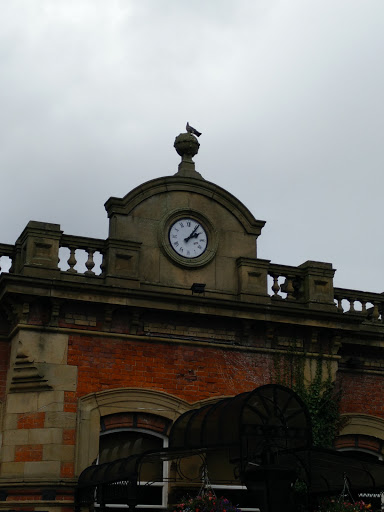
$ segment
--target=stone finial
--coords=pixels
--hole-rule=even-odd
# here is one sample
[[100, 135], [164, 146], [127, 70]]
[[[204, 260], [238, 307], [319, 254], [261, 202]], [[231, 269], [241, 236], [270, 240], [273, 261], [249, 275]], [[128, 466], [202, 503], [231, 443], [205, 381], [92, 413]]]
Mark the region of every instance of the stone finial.
[[186, 177], [203, 178], [195, 169], [195, 164], [192, 159], [198, 152], [200, 144], [195, 136], [190, 133], [180, 133], [175, 139], [174, 146], [177, 152], [181, 157], [181, 161], [178, 167], [178, 171], [177, 175], [186, 176]]

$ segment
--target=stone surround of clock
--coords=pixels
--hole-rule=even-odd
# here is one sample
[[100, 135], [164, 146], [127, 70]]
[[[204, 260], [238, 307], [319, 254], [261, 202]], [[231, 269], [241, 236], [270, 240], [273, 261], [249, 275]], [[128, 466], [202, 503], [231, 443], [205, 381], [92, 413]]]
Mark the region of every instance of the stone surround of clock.
[[[159, 286], [163, 288], [189, 290], [194, 282], [206, 283], [206, 296], [220, 292], [231, 296], [239, 294], [239, 258], [257, 258], [256, 241], [265, 222], [256, 220], [247, 208], [234, 196], [217, 185], [205, 180], [196, 170], [192, 157], [198, 152], [198, 141], [189, 133], [176, 136], [175, 146], [182, 160], [175, 175], [151, 180], [134, 189], [122, 198], [110, 198], [105, 205], [110, 221], [109, 238], [112, 249], [108, 253], [106, 266], [114, 272], [109, 278], [112, 284], [115, 277], [119, 279], [124, 278], [141, 288], [157, 290]], [[206, 245], [193, 254], [189, 246], [194, 246], [193, 228], [181, 238], [170, 238], [170, 231], [183, 219], [197, 222], [206, 234]], [[266, 288], [266, 272], [255, 279], [257, 290]], [[172, 245], [171, 240], [177, 241], [178, 245]], [[184, 251], [178, 251], [182, 244]], [[171, 236], [179, 234], [173, 231]]]
[[196, 210], [185, 208], [180, 208], [167, 213], [159, 224], [158, 235], [159, 244], [165, 256], [171, 261], [182, 267], [196, 268], [206, 265], [216, 254], [218, 243], [218, 234], [212, 223], [207, 216]]

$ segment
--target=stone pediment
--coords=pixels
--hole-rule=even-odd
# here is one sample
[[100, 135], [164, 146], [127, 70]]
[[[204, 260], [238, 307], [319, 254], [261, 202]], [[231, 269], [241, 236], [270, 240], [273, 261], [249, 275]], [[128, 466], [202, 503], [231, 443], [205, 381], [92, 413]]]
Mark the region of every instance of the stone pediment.
[[246, 233], [259, 236], [266, 221], [257, 220], [250, 211], [240, 200], [220, 186], [208, 181], [196, 178], [182, 176], [178, 173], [173, 176], [159, 178], [151, 180], [137, 187], [131, 191], [122, 198], [112, 197], [105, 203], [105, 208], [110, 218], [114, 215], [118, 214], [123, 215], [129, 215], [135, 210], [137, 206], [155, 196], [178, 192], [191, 193], [206, 197], [222, 206], [237, 218]]

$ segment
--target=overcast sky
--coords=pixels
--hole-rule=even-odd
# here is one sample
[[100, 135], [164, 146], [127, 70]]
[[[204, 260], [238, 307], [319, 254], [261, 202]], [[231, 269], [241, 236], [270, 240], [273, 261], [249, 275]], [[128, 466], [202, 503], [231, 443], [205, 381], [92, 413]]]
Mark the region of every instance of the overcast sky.
[[220, 185], [238, 197], [258, 219], [268, 221], [259, 240], [259, 257], [281, 264], [298, 265], [307, 260], [330, 261], [337, 270], [334, 285], [368, 291], [384, 292], [384, 211], [382, 200], [384, 185], [384, 0], [0, 0], [0, 165], [1, 171], [0, 242], [13, 244], [30, 219], [58, 223], [65, 233], [106, 238], [108, 226], [104, 203], [110, 196], [122, 197], [134, 187], [147, 180], [176, 173], [179, 159], [173, 148], [174, 137], [184, 130], [186, 120], [202, 132], [195, 168], [207, 179]]

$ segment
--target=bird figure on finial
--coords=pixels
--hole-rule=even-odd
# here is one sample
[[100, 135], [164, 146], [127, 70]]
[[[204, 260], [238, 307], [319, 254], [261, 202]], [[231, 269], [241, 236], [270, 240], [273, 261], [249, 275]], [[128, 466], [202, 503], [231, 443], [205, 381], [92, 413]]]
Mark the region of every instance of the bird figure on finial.
[[196, 129], [189, 125], [189, 122], [187, 122], [186, 126], [186, 130], [187, 132], [197, 136], [198, 138], [201, 134], [201, 132], [198, 132]]

